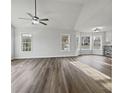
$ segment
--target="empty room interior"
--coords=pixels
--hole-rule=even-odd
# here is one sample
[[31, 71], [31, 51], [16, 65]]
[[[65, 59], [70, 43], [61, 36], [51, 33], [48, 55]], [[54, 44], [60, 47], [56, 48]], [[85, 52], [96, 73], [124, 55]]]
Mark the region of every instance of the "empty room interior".
[[112, 0], [11, 0], [11, 92], [14, 93], [112, 93]]

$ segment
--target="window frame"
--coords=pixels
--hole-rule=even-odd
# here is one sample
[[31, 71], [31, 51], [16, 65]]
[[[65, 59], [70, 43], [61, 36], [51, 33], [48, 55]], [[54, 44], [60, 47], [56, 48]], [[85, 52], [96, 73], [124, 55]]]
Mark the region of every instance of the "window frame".
[[[91, 38], [93, 38], [93, 50], [102, 50], [102, 36], [100, 35], [95, 35]], [[94, 37], [100, 37], [100, 48], [98, 49], [94, 48]]]
[[[71, 35], [69, 34], [61, 34], [61, 47], [61, 51], [69, 52], [71, 49]], [[62, 45], [63, 41], [62, 40], [63, 36], [68, 36], [69, 40], [69, 49], [65, 50], [62, 48], [63, 46]]]
[[[81, 35], [80, 42], [80, 49], [83, 50], [91, 50], [91, 47], [92, 43], [91, 45], [92, 41], [92, 37], [89, 35]], [[84, 48], [86, 49], [82, 48], [82, 37], [90, 37], [90, 41], [89, 45], [90, 43], [89, 48]]]
[[[21, 52], [25, 52], [25, 53], [32, 52], [32, 34], [31, 33], [21, 33], [21, 49], [20, 50], [21, 50]], [[24, 42], [22, 40], [23, 40], [23, 34], [28, 34], [28, 35], [31, 35], [31, 37], [30, 37], [31, 41], [30, 41], [30, 48], [31, 48], [31, 50], [30, 51], [23, 51], [23, 44]], [[25, 43], [26, 43], [26, 42]]]

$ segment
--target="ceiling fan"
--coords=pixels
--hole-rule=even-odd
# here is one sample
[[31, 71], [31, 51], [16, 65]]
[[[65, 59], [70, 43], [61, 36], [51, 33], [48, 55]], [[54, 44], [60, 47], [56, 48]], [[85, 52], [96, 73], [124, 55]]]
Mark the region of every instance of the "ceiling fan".
[[96, 27], [92, 29], [94, 32], [98, 32], [102, 30], [104, 28], [102, 27]]
[[31, 19], [29, 18], [20, 18], [18, 19], [29, 20], [33, 23], [31, 24], [39, 24], [40, 23], [44, 25], [48, 25], [47, 24], [43, 22], [45, 21], [49, 21], [49, 19], [45, 18], [44, 19], [40, 19], [37, 15], [37, 11], [36, 8], [37, 8], [36, 4], [36, 0], [35, 1], [35, 15], [34, 16], [30, 13], [27, 12], [27, 15], [31, 17]]

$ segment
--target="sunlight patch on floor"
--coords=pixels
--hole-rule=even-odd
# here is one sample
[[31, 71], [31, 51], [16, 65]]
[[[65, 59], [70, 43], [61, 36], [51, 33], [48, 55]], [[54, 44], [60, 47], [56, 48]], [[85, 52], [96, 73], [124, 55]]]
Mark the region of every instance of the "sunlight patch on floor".
[[82, 71], [88, 76], [97, 81], [104, 81], [99, 83], [104, 86], [106, 88], [111, 91], [111, 85], [112, 87], [111, 81], [111, 77], [108, 76], [93, 68], [87, 65], [80, 62], [74, 61], [76, 62], [72, 61], [74, 62], [70, 62], [70, 63]]

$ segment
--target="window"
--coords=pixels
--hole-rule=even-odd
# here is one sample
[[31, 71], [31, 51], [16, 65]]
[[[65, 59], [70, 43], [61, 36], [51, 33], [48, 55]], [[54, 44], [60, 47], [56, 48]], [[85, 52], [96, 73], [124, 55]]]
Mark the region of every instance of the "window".
[[93, 48], [96, 49], [101, 49], [102, 45], [101, 41], [102, 43], [101, 36], [94, 36], [93, 39]]
[[21, 41], [22, 39], [21, 44], [22, 42], [21, 46], [21, 50], [24, 51], [31, 51], [31, 41], [32, 35], [30, 34], [22, 34], [21, 37]]
[[62, 35], [62, 50], [69, 51], [70, 49], [70, 35]]
[[81, 49], [90, 49], [90, 36], [82, 36], [81, 39]]

